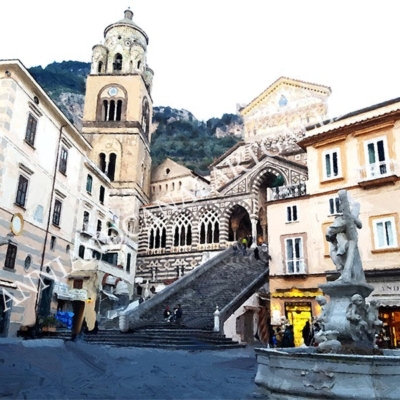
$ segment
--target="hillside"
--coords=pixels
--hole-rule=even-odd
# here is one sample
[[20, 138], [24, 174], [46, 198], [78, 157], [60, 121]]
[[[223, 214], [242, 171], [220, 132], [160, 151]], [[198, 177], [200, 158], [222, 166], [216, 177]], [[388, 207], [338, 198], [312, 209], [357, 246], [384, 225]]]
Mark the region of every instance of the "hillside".
[[[220, 118], [212, 118], [207, 121], [198, 121], [190, 111], [173, 109], [166, 106], [154, 107], [153, 118], [153, 128], [154, 132], [152, 137], [151, 152], [154, 166], [158, 165], [167, 157], [181, 163], [202, 175], [209, 174], [208, 165], [240, 140], [242, 131], [242, 121], [240, 116], [232, 114], [225, 114]], [[28, 69], [32, 75], [64, 113], [71, 122], [80, 130], [83, 111], [86, 78], [90, 71], [90, 63], [71, 61], [64, 61], [60, 63], [55, 62], [44, 68], [39, 66]]]

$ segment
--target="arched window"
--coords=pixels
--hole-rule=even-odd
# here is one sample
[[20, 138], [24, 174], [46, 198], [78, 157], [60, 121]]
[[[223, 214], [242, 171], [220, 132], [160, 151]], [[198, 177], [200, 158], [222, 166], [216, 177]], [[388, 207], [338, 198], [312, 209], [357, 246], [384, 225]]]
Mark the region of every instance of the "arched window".
[[218, 214], [216, 210], [207, 210], [202, 216], [200, 222], [200, 244], [211, 243], [219, 243], [219, 227]]
[[129, 274], [130, 271], [131, 263], [131, 255], [129, 252], [127, 255], [126, 270]]
[[149, 241], [149, 247], [150, 249], [165, 248], [166, 246], [166, 229], [165, 222], [162, 215], [155, 219], [150, 230]]
[[174, 231], [173, 229], [174, 235], [174, 247], [183, 246], [190, 246], [192, 243], [192, 235], [191, 218], [191, 214], [187, 211], [183, 214], [179, 214], [175, 215], [173, 219], [175, 222]]
[[145, 137], [148, 141], [149, 130], [150, 126], [150, 113], [149, 104], [147, 100], [148, 99], [144, 99], [142, 109], [142, 129]]
[[113, 66], [114, 72], [123, 70], [122, 69], [122, 55], [118, 53], [115, 56]]
[[137, 64], [137, 69], [140, 69], [141, 65], [141, 61], [139, 60]]
[[103, 63], [101, 60], [98, 64], [98, 73], [101, 73], [103, 68]]
[[107, 175], [111, 181], [114, 181], [115, 177], [116, 158], [117, 157], [115, 153], [111, 153], [109, 159]]
[[121, 100], [116, 100], [118, 101], [112, 100], [103, 100], [102, 117], [103, 121], [120, 121], [122, 116], [123, 101]]
[[174, 192], [175, 188], [175, 184], [173, 181], [172, 185], [172, 189]]
[[84, 259], [85, 253], [85, 246], [81, 245], [79, 246], [79, 250], [78, 254], [80, 258]]
[[100, 153], [99, 156], [99, 167], [102, 172], [106, 172], [106, 155], [104, 153]]

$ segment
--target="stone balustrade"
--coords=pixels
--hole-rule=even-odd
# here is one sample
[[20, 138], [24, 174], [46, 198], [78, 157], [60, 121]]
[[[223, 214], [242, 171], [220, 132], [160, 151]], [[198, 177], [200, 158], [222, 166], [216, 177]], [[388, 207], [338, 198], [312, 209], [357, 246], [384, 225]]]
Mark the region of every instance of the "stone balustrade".
[[270, 201], [279, 200], [288, 198], [292, 198], [304, 196], [307, 194], [306, 183], [299, 183], [301, 184], [292, 185], [267, 188], [267, 200]]

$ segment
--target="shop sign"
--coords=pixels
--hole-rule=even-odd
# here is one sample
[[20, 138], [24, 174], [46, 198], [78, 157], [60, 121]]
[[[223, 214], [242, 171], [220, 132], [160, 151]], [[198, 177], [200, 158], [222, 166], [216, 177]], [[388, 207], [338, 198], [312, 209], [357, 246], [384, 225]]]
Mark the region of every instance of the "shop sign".
[[400, 281], [390, 281], [388, 282], [369, 282], [375, 289], [373, 293], [372, 294], [373, 296], [380, 295], [393, 295], [397, 294], [400, 295]]

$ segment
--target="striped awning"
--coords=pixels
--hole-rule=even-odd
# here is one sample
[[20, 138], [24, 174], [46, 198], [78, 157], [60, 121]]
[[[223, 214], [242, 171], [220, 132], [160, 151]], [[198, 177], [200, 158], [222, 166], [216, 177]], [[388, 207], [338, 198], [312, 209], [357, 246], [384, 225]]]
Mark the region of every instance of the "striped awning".
[[398, 296], [372, 296], [366, 299], [367, 303], [368, 302], [372, 300], [378, 301], [380, 307], [399, 307], [400, 309], [400, 297]]

